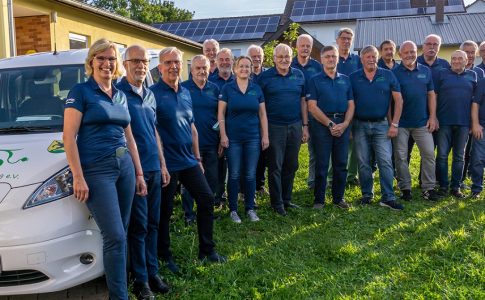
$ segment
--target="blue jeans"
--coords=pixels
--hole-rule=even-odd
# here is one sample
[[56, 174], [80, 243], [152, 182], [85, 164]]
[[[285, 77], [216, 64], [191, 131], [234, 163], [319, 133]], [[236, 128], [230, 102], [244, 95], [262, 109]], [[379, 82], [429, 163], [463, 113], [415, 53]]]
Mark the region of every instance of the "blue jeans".
[[[343, 200], [347, 175], [347, 167], [349, 144], [349, 131], [348, 127], [340, 137], [332, 136], [328, 128], [316, 120], [312, 119], [310, 128], [312, 137], [314, 138], [314, 148], [316, 156], [315, 181], [314, 203], [324, 204], [325, 198], [325, 194], [330, 157], [332, 158], [333, 173], [332, 190], [333, 202], [337, 203]], [[337, 118], [332, 118], [332, 121], [337, 124], [341, 123], [345, 120], [342, 116]]]
[[127, 230], [129, 222], [132, 203], [135, 192], [135, 175], [133, 163], [130, 154], [127, 152], [119, 157], [113, 156], [98, 162], [86, 164], [82, 166], [84, 177], [89, 188], [89, 197], [87, 202], [87, 206], [101, 231], [103, 239], [103, 258], [106, 278], [110, 299], [118, 299], [127, 300], [128, 298], [126, 263], [127, 259]]
[[144, 197], [135, 195], [132, 207], [131, 221], [130, 222], [128, 240], [130, 255], [131, 268], [135, 281], [141, 283], [148, 282], [148, 278], [157, 275], [158, 271], [157, 243], [160, 214], [161, 192], [161, 171], [153, 171], [151, 172], [144, 172], [144, 178], [147, 185], [148, 194]]
[[381, 201], [395, 201], [395, 196], [393, 186], [393, 179], [394, 173], [392, 163], [392, 147], [391, 140], [387, 135], [389, 128], [387, 120], [376, 122], [361, 121], [354, 118], [352, 129], [358, 163], [358, 167], [361, 190], [363, 197], [373, 197], [373, 191], [372, 156], [372, 152], [374, 152], [380, 174], [381, 196]]
[[[441, 126], [438, 132], [437, 147], [437, 157], [436, 162], [438, 169], [438, 180], [441, 189], [446, 189], [450, 186], [452, 190], [459, 190], [464, 164], [464, 152], [468, 137], [469, 128], [464, 126]], [[448, 177], [448, 158], [451, 148], [453, 151], [451, 173], [451, 186]]]
[[[213, 193], [215, 194], [217, 190], [218, 178], [218, 160], [217, 145], [212, 149], [201, 149], [200, 153], [204, 170], [204, 175]], [[182, 187], [182, 205], [186, 219], [196, 220], [196, 217], [193, 209], [194, 205], [194, 200], [193, 198], [185, 187]]]
[[483, 189], [483, 178], [485, 163], [485, 139], [478, 140], [473, 137], [471, 149], [470, 167], [472, 182], [472, 186], [471, 188], [472, 192], [481, 192]]
[[256, 170], [261, 148], [260, 139], [254, 139], [247, 141], [239, 141], [229, 140], [229, 147], [227, 148], [228, 170], [228, 194], [230, 211], [237, 211], [237, 204], [239, 189], [239, 181], [243, 169], [245, 172], [243, 179], [244, 184], [245, 206], [246, 211], [254, 209], [255, 203], [256, 175]]

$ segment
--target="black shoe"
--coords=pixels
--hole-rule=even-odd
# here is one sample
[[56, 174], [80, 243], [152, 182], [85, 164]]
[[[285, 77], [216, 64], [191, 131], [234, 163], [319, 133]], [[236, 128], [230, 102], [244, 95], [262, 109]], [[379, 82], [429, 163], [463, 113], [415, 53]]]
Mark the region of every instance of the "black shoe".
[[344, 200], [342, 198], [342, 200], [336, 203], [333, 204], [340, 208], [346, 210], [347, 210], [352, 206]]
[[441, 198], [439, 194], [434, 190], [429, 190], [427, 191], [423, 191], [422, 194], [422, 198], [426, 200], [433, 201], [437, 201]]
[[401, 192], [402, 194], [400, 198], [401, 199], [407, 201], [411, 201], [412, 199], [411, 190], [402, 190]]
[[380, 206], [387, 207], [393, 210], [403, 210], [404, 208], [404, 206], [396, 201], [380, 201], [379, 204]]
[[471, 199], [479, 199], [481, 195], [481, 192], [472, 192], [469, 197]]
[[152, 291], [158, 293], [165, 293], [169, 292], [170, 288], [168, 284], [158, 275], [153, 276], [149, 277], [149, 285]]
[[359, 186], [360, 184], [360, 182], [358, 178], [354, 178], [352, 179], [348, 179], [347, 181], [347, 185], [352, 186]]
[[291, 202], [284, 204], [284, 208], [287, 209], [297, 209], [301, 208], [301, 207]]
[[457, 189], [455, 190], [451, 190], [450, 194], [454, 197], [460, 199], [462, 199], [466, 197], [460, 190], [461, 189]]
[[166, 260], [166, 265], [169, 270], [173, 273], [176, 274], [180, 272], [179, 268], [173, 259], [174, 258], [168, 258], [170, 259]]
[[204, 261], [208, 261], [214, 263], [225, 263], [227, 260], [227, 258], [223, 256], [218, 254], [217, 252], [214, 252], [208, 255], [204, 254], [199, 254], [198, 259]]
[[441, 197], [445, 197], [448, 196], [448, 192], [447, 188], [441, 188], [441, 186], [438, 190], [437, 194]]
[[146, 282], [136, 282], [136, 280], [133, 286], [133, 291], [132, 291], [135, 296], [137, 300], [153, 300], [156, 298], [155, 297], [150, 288], [148, 283]]
[[365, 196], [360, 199], [360, 204], [363, 205], [370, 205], [372, 200], [372, 198], [370, 197]]
[[274, 208], [274, 211], [278, 214], [282, 216], [286, 216], [287, 214], [286, 210], [282, 207], [276, 207], [278, 208]]

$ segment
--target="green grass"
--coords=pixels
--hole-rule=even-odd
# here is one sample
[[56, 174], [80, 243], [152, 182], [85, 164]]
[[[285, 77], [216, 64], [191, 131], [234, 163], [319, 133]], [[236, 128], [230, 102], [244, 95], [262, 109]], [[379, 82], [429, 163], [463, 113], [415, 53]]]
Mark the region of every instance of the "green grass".
[[[229, 256], [226, 264], [202, 264], [197, 260], [198, 244], [195, 227], [185, 227], [179, 199], [177, 203], [171, 230], [173, 253], [182, 270], [182, 275], [174, 276], [165, 267], [160, 270], [172, 287], [172, 291], [158, 299], [443, 299], [485, 299], [485, 200], [457, 200], [449, 197], [435, 203], [422, 200], [417, 182], [418, 159], [416, 150], [412, 162], [413, 191], [414, 201], [404, 203], [405, 211], [397, 212], [378, 206], [377, 202], [380, 197], [378, 179], [375, 180], [376, 193], [375, 202], [370, 206], [362, 207], [357, 203], [361, 195], [358, 187], [347, 188], [345, 198], [354, 205], [349, 211], [343, 211], [331, 205], [331, 199], [327, 196], [327, 205], [322, 212], [311, 209], [313, 196], [306, 186], [307, 166], [307, 147], [303, 145], [300, 156], [300, 168], [295, 179], [293, 202], [303, 207], [298, 210], [291, 210], [286, 218], [279, 216], [269, 209], [269, 198], [258, 199], [260, 222], [251, 223], [243, 216], [243, 224], [233, 224], [228, 217], [228, 209], [215, 212], [223, 218], [215, 222], [215, 239], [219, 253]], [[240, 204], [241, 216], [244, 208]]]

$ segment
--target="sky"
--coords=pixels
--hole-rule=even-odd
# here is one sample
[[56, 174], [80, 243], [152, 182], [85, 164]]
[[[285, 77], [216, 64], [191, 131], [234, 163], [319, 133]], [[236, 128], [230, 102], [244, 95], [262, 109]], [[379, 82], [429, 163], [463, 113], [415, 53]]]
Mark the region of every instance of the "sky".
[[[255, 15], [276, 14], [283, 13], [286, 4], [286, 0], [173, 0], [176, 7], [185, 9], [195, 12], [194, 19], [241, 16]], [[465, 6], [475, 1], [473, 0], [465, 0]]]

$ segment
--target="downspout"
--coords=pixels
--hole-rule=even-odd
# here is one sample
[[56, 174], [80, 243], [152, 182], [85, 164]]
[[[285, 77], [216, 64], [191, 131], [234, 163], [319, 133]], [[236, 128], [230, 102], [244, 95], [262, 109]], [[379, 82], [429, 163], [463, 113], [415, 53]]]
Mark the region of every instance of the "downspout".
[[10, 55], [11, 57], [16, 56], [16, 45], [15, 26], [13, 12], [13, 0], [7, 0], [8, 20], [9, 18], [8, 24], [9, 22], [9, 35], [10, 51]]

